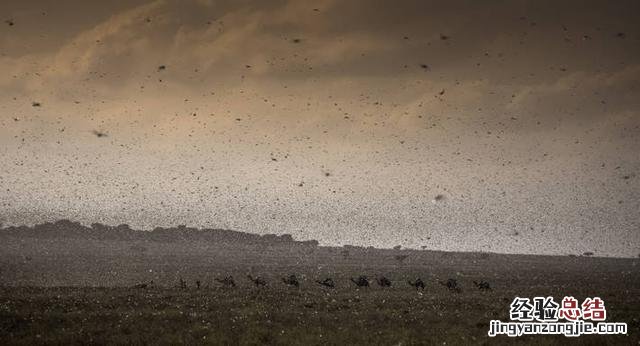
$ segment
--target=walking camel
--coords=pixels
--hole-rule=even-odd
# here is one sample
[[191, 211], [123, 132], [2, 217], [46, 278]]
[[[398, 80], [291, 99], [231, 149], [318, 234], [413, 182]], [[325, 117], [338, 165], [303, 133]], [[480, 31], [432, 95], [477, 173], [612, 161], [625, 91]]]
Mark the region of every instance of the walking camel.
[[480, 290], [483, 291], [488, 291], [492, 290], [491, 286], [490, 285], [487, 281], [481, 281], [479, 282], [473, 281], [474, 285]]
[[267, 285], [267, 284], [266, 280], [258, 276], [259, 277], [252, 277], [252, 275], [247, 275], [248, 279], [254, 283], [256, 287], [263, 287]]
[[376, 279], [376, 283], [377, 282], [379, 286], [384, 287], [390, 287], [392, 284], [391, 280], [383, 276], [381, 277]]
[[235, 281], [234, 280], [232, 276], [227, 276], [222, 279], [216, 278], [214, 280], [222, 284], [226, 287], [236, 287]]
[[335, 288], [335, 284], [332, 278], [327, 278], [322, 281], [316, 280], [317, 283], [323, 286], [330, 288]]
[[407, 280], [408, 284], [416, 288], [417, 291], [419, 289], [424, 290], [426, 285], [425, 284], [421, 278], [417, 278], [416, 280], [412, 282], [413, 281]]
[[458, 283], [456, 279], [449, 278], [446, 282], [439, 281], [440, 284], [447, 287], [451, 292], [457, 293], [461, 293], [462, 289], [458, 286]]
[[292, 274], [285, 278], [282, 278], [282, 281], [286, 284], [290, 286], [299, 287], [299, 282], [295, 274]]
[[359, 276], [357, 280], [353, 278], [350, 278], [351, 281], [358, 287], [369, 287], [369, 281], [367, 277], [362, 275], [360, 276]]

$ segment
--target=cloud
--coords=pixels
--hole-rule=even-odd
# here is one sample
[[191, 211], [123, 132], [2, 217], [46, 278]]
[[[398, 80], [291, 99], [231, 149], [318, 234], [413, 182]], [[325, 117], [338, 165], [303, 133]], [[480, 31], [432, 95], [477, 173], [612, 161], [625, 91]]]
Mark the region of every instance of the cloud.
[[[165, 0], [157, 0], [113, 16], [89, 30], [79, 34], [57, 52], [54, 58], [54, 65], [50, 69], [52, 76], [67, 76], [86, 72], [101, 59], [101, 54], [120, 54], [125, 51], [136, 47], [140, 33], [140, 25], [144, 22], [144, 18], [160, 8], [165, 4]], [[108, 42], [108, 46], [103, 46], [103, 42]]]
[[640, 64], [626, 66], [618, 71], [610, 72], [590, 72], [580, 71], [568, 74], [549, 83], [541, 83], [521, 87], [506, 109], [511, 112], [534, 114], [541, 120], [575, 119], [584, 124], [589, 124], [594, 121], [601, 122], [606, 121], [609, 117], [618, 113], [635, 112], [640, 108]]

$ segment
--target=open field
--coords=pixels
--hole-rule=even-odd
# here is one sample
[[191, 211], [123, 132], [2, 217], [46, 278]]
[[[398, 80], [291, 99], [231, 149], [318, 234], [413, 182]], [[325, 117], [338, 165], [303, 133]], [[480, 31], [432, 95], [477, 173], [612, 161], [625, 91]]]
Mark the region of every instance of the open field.
[[[523, 337], [515, 340], [504, 337], [487, 338], [489, 319], [507, 320], [509, 302], [514, 295], [526, 296], [549, 291], [544, 289], [529, 290], [518, 287], [501, 288], [485, 293], [471, 290], [456, 294], [436, 286], [427, 288], [424, 293], [405, 288], [382, 289], [377, 287], [366, 289], [343, 288], [334, 290], [317, 287], [287, 288], [279, 285], [262, 289], [243, 287], [234, 289], [218, 288], [180, 290], [165, 288], [144, 290], [128, 288], [4, 288], [0, 290], [0, 333], [3, 344], [81, 344], [86, 343], [185, 344], [343, 344], [469, 344], [527, 342], [538, 344], [578, 343], [595, 344], [638, 344], [640, 303], [636, 289], [633, 293], [610, 287], [604, 297], [609, 313], [608, 321], [629, 322], [630, 332], [628, 336], [582, 336], [576, 339], [562, 337]], [[589, 295], [588, 290], [569, 290], [578, 297]]]
[[[585, 257], [504, 255], [481, 253], [451, 253], [411, 250], [386, 250], [353, 247], [331, 248], [293, 242], [213, 242], [189, 240], [129, 240], [64, 237], [20, 236], [0, 232], [0, 344], [174, 344], [178, 343], [195, 344], [480, 344], [486, 343], [579, 344], [639, 344], [640, 338], [640, 260]], [[579, 298], [598, 296], [605, 300], [608, 322], [626, 322], [630, 330], [627, 336], [582, 336], [578, 338], [532, 336], [515, 339], [487, 336], [490, 319], [508, 320], [509, 306], [514, 297], [553, 296], [558, 303], [564, 295]], [[366, 274], [372, 281], [370, 288], [358, 288], [348, 279]], [[450, 278], [456, 279], [462, 291], [457, 293], [440, 284]], [[286, 285], [281, 279], [294, 273], [301, 283], [297, 288]], [[235, 278], [236, 287], [226, 287], [214, 279], [230, 275]], [[264, 278], [268, 284], [258, 288], [246, 277], [247, 273]], [[425, 290], [418, 290], [406, 283], [419, 277], [426, 283]], [[315, 282], [331, 276], [337, 285], [332, 290]], [[381, 287], [372, 280], [381, 276], [391, 279], [392, 287]], [[491, 291], [480, 291], [472, 282], [482, 280], [491, 284]], [[186, 289], [178, 288], [181, 278], [187, 285]], [[148, 288], [132, 288], [144, 282]], [[201, 289], [196, 289], [195, 281], [201, 281]]]

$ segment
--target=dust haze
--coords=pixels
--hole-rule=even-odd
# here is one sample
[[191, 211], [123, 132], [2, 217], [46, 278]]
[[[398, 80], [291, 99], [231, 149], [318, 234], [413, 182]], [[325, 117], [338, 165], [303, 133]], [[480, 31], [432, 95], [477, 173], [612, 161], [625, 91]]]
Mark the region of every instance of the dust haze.
[[323, 245], [340, 246], [346, 244], [390, 248], [397, 245], [417, 249], [565, 255], [592, 252], [601, 256], [636, 257], [640, 251], [639, 115], [640, 43], [637, 2], [511, 1], [472, 2], [376, 1], [200, 1], [3, 1], [0, 5], [0, 189], [1, 221], [5, 225], [28, 225], [61, 219], [112, 225], [125, 223], [141, 230], [181, 225], [230, 229], [259, 234], [291, 234], [298, 240], [317, 240]]

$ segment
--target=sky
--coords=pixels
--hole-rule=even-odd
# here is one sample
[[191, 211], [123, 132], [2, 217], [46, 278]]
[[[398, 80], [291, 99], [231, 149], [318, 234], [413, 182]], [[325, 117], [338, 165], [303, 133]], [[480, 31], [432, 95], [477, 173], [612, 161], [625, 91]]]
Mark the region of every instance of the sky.
[[640, 69], [640, 4], [636, 1], [291, 1], [162, 1], [7, 1], [0, 2], [0, 111], [0, 219], [4, 225], [32, 224], [64, 218], [85, 223], [127, 224], [139, 229], [180, 225], [233, 229], [253, 233], [288, 233], [301, 240], [316, 239], [323, 245], [401, 246], [436, 250], [545, 254], [583, 254], [631, 257], [640, 255]]

